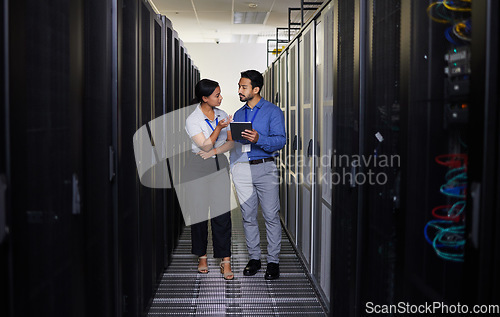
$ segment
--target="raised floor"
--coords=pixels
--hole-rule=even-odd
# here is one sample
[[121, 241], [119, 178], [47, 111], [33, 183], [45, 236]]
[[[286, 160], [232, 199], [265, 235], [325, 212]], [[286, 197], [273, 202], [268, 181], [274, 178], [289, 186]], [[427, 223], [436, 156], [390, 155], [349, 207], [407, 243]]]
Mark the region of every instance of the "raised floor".
[[211, 234], [209, 233], [208, 259], [209, 273], [203, 274], [197, 273], [197, 257], [191, 254], [190, 227], [186, 227], [173, 254], [173, 259], [171, 264], [165, 272], [152, 303], [148, 316], [192, 316], [196, 315], [215, 316], [325, 316], [325, 312], [303, 266], [285, 232], [282, 233], [282, 242], [280, 260], [280, 279], [268, 281], [263, 278], [267, 264], [265, 255], [267, 244], [264, 221], [259, 211], [259, 224], [261, 235], [262, 259], [262, 268], [256, 275], [249, 277], [243, 276], [243, 270], [248, 261], [248, 257], [240, 210], [235, 208], [232, 212], [232, 268], [235, 275], [234, 279], [230, 281], [224, 280], [219, 269], [220, 259], [214, 259], [211, 244]]

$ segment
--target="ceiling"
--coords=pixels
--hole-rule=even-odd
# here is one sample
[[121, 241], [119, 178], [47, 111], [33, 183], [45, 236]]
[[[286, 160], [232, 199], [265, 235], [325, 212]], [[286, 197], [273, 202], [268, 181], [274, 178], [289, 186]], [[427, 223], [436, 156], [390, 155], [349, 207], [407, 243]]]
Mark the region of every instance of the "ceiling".
[[[300, 8], [300, 0], [177, 0], [149, 0], [160, 14], [164, 15], [170, 19], [175, 30], [179, 33], [179, 37], [186, 43], [266, 43], [268, 39], [276, 38], [276, 27], [288, 27], [288, 7]], [[300, 11], [293, 11], [292, 21], [300, 22]], [[314, 11], [305, 11], [305, 21], [311, 15]], [[308, 0], [308, 2], [323, 2], [320, 0]], [[237, 22], [247, 22], [252, 24], [241, 24]], [[286, 32], [279, 36], [287, 36]]]

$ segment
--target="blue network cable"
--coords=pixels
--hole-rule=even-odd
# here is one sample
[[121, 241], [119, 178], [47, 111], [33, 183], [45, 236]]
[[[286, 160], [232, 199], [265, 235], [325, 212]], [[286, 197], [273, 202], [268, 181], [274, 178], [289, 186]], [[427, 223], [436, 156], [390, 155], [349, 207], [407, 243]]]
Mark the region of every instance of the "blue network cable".
[[[463, 250], [465, 243], [464, 235], [465, 233], [465, 225], [456, 226], [453, 221], [441, 220], [431, 220], [426, 225], [424, 229], [424, 235], [428, 243], [432, 245], [437, 255], [444, 259], [458, 262], [462, 262], [464, 257]], [[438, 230], [435, 237], [431, 240], [428, 234], [428, 229], [430, 226]], [[455, 250], [455, 252], [445, 251], [441, 249]], [[451, 225], [446, 228], [440, 225]]]

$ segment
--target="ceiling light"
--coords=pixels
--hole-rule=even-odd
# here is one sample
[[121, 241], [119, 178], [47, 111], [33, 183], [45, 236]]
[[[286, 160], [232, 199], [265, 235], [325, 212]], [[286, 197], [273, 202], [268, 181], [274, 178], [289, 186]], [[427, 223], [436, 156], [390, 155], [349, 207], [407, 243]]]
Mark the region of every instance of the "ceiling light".
[[256, 8], [258, 5], [255, 3], [250, 3], [247, 5], [251, 8]]
[[268, 12], [234, 12], [233, 21], [234, 24], [263, 24], [267, 16]]

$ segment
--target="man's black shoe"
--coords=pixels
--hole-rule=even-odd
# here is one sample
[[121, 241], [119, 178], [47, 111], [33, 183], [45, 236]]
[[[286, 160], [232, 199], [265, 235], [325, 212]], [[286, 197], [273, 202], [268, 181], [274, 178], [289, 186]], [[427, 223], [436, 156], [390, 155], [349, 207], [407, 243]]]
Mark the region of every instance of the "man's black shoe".
[[280, 274], [279, 273], [279, 264], [277, 263], [269, 262], [267, 266], [267, 267], [265, 275], [265, 279], [269, 280], [273, 280], [278, 278]]
[[248, 263], [246, 267], [244, 268], [243, 273], [246, 276], [251, 276], [256, 274], [261, 267], [261, 261], [259, 260], [251, 259]]

